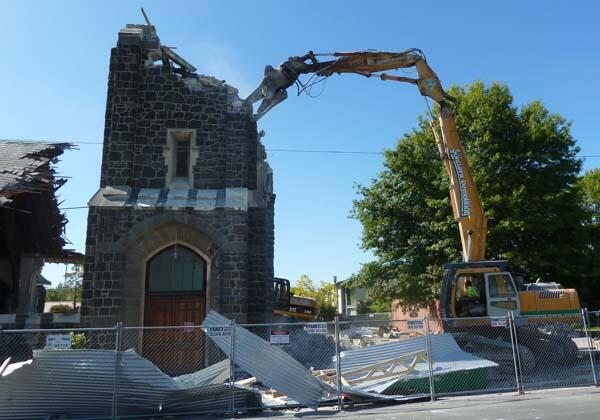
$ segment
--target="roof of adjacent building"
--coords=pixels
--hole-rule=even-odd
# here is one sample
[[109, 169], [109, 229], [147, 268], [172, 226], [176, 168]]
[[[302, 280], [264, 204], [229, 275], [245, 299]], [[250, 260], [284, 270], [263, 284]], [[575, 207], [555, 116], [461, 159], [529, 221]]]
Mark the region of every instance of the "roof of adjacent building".
[[36, 254], [50, 262], [82, 263], [83, 256], [75, 251], [63, 248], [68, 242], [64, 236], [64, 227], [67, 222], [65, 215], [60, 211], [55, 193], [67, 180], [55, 177], [53, 165], [64, 150], [73, 148], [73, 144], [34, 141], [0, 140], [0, 211], [11, 216], [2, 220], [0, 243], [0, 255]]
[[64, 150], [72, 147], [71, 143], [58, 143], [0, 140], [0, 206], [10, 203], [15, 195], [25, 192], [32, 192], [38, 188], [34, 185], [40, 182], [47, 183], [54, 182], [54, 173], [46, 164], [54, 162], [56, 157], [62, 154]]

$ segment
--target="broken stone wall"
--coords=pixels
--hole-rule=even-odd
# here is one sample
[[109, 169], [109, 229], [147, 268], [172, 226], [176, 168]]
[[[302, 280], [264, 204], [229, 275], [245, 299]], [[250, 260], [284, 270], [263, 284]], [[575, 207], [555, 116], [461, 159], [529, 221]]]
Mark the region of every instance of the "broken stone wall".
[[[100, 189], [90, 201], [83, 288], [82, 323], [88, 326], [112, 325], [120, 319], [130, 325], [143, 323], [144, 262], [159, 247], [186, 239], [185, 244], [196, 244], [210, 261], [208, 307], [241, 321], [259, 322], [268, 319], [272, 305], [274, 203], [271, 172], [252, 117], [252, 109], [241, 101], [234, 88], [212, 77], [178, 73], [172, 64], [155, 60], [157, 43], [152, 39], [121, 31], [117, 47], [111, 51]], [[174, 191], [167, 181], [171, 154], [167, 139], [171, 130], [193, 130], [193, 180], [191, 188], [177, 192], [185, 198], [176, 202], [170, 198]], [[214, 201], [199, 205], [200, 197], [213, 197]], [[118, 202], [111, 195], [114, 190], [124, 195]], [[235, 205], [227, 204], [234, 192], [238, 198]], [[144, 198], [148, 194], [156, 196], [151, 202]]]

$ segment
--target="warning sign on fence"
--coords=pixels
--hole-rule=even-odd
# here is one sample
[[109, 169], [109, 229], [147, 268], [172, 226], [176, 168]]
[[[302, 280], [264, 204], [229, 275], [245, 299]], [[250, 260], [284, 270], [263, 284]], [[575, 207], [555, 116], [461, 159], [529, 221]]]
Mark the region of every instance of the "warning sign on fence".
[[423, 329], [423, 320], [407, 320], [407, 325], [408, 329], [413, 330], [419, 329]]
[[490, 319], [491, 325], [491, 327], [506, 327], [507, 325], [507, 318], [505, 317], [493, 317]]
[[207, 327], [207, 331], [206, 332], [209, 337], [213, 337], [230, 336], [231, 334], [231, 326], [221, 326], [219, 327]]
[[46, 344], [45, 349], [49, 350], [64, 349], [71, 349], [71, 335], [48, 335], [46, 338]]
[[275, 345], [282, 345], [289, 344], [290, 342], [289, 331], [281, 330], [272, 330], [270, 336], [270, 344]]
[[312, 323], [307, 323], [305, 330], [310, 334], [327, 334], [327, 323], [325, 322], [314, 322]]

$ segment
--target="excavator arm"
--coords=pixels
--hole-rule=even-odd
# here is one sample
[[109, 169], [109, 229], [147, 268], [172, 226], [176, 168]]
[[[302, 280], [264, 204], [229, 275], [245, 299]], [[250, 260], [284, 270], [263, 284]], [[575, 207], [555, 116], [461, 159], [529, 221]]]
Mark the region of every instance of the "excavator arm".
[[[436, 74], [428, 65], [422, 52], [417, 49], [411, 49], [401, 52], [380, 52], [374, 51], [352, 52], [336, 52], [329, 54], [316, 54], [311, 51], [303, 56], [291, 57], [276, 68], [266, 65], [262, 82], [245, 100], [251, 104], [261, 101], [254, 119], [259, 119], [275, 106], [287, 98], [287, 89], [298, 81], [299, 76], [303, 74], [315, 74], [319, 76], [328, 77], [334, 74], [351, 73], [387, 80], [410, 83], [417, 86], [421, 95], [431, 98], [440, 108], [438, 120], [431, 123], [439, 153], [450, 179], [450, 198], [455, 219], [459, 226], [464, 261], [479, 261], [485, 259], [487, 223], [481, 201], [471, 174], [465, 152], [458, 135], [454, 119], [455, 99], [445, 92]], [[412, 78], [382, 73], [386, 71], [415, 67], [419, 78]], [[319, 61], [318, 57], [329, 56], [328, 61]]]

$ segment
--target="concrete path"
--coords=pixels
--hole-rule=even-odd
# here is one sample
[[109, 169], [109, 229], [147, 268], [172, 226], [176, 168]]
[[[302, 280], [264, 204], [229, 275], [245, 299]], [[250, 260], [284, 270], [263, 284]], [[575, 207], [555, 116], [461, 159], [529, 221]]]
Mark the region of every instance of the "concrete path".
[[515, 420], [519, 419], [544, 420], [564, 420], [587, 419], [592, 420], [600, 418], [600, 389], [593, 387], [580, 388], [558, 389], [542, 391], [528, 391], [523, 397], [512, 393], [477, 396], [445, 398], [435, 402], [423, 402], [397, 405], [352, 407], [340, 413], [332, 408], [324, 408], [316, 412], [309, 410], [290, 410], [281, 412], [266, 412], [259, 416], [247, 417], [255, 419], [266, 418], [273, 420], [306, 418], [306, 420], [348, 418], [370, 419], [425, 420], [452, 419], [469, 420]]

